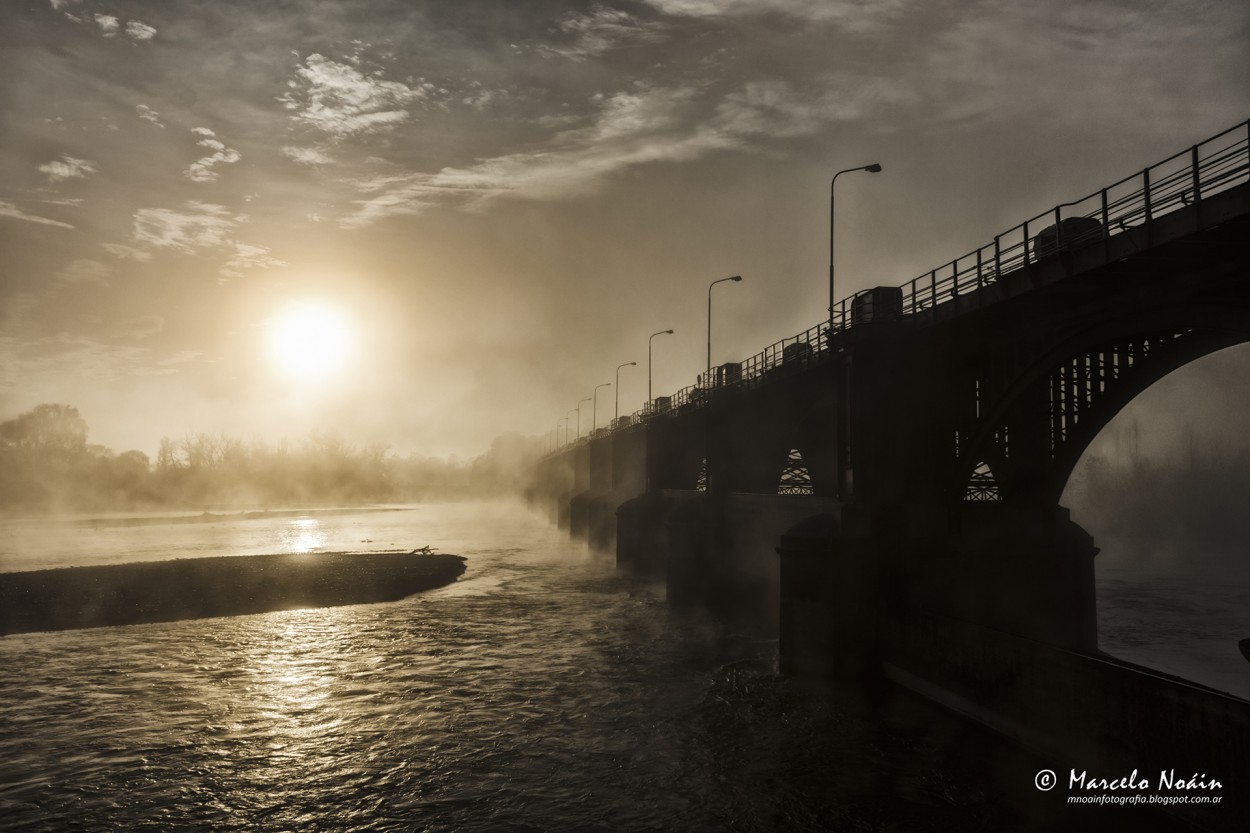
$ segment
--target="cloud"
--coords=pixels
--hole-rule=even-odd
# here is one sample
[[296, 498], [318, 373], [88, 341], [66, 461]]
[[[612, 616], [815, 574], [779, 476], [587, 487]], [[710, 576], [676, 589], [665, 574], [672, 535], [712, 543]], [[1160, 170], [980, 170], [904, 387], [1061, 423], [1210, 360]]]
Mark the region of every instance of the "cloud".
[[286, 262], [269, 255], [269, 248], [261, 246], [248, 244], [234, 241], [234, 253], [226, 263], [220, 268], [219, 274], [228, 278], [237, 278], [244, 277], [247, 271], [253, 269], [286, 266]]
[[375, 75], [365, 75], [352, 66], [331, 60], [319, 54], [311, 54], [296, 71], [296, 78], [288, 82], [289, 91], [280, 98], [287, 110], [294, 111], [295, 120], [337, 139], [387, 130], [408, 119], [409, 114], [403, 106], [426, 97], [431, 86], [427, 84], [415, 89], [399, 82], [383, 80]]
[[140, 104], [136, 106], [136, 112], [141, 119], [162, 128], [165, 126], [160, 120], [159, 114], [151, 108], [144, 104]]
[[117, 257], [125, 259], [130, 259], [138, 261], [149, 261], [151, 258], [151, 253], [128, 245], [113, 243], [103, 243], [102, 246], [105, 250]]
[[155, 28], [136, 20], [131, 20], [126, 23], [125, 30], [126, 35], [136, 41], [144, 41], [152, 39], [158, 32]]
[[572, 43], [562, 46], [543, 45], [539, 50], [544, 54], [579, 60], [597, 56], [624, 45], [660, 41], [664, 36], [664, 27], [657, 22], [643, 21], [626, 12], [596, 5], [589, 13], [574, 13], [560, 22], [558, 28], [561, 33], [572, 38]]
[[682, 17], [742, 17], [765, 14], [776, 14], [807, 21], [836, 24], [847, 30], [860, 31], [877, 28], [885, 21], [901, 17], [908, 5], [907, 0], [643, 0], [649, 5], [666, 14]]
[[[242, 215], [234, 215], [223, 206], [188, 200], [181, 210], [150, 208], [135, 211], [131, 238], [145, 246], [172, 249], [189, 255], [201, 250], [213, 250], [228, 252], [228, 256], [218, 274], [225, 278], [243, 277], [249, 270], [287, 265], [284, 261], [270, 255], [267, 247], [242, 242], [233, 237], [233, 232], [247, 218]], [[105, 244], [105, 248], [117, 256], [145, 260], [150, 256], [149, 252], [117, 244]]]
[[398, 174], [359, 180], [356, 184], [362, 193], [372, 195], [358, 202], [359, 209], [341, 222], [346, 227], [359, 227], [391, 214], [414, 214], [447, 200], [457, 200], [470, 209], [478, 209], [500, 196], [513, 195], [536, 199], [560, 198], [592, 193], [605, 179], [625, 169], [644, 164], [691, 161], [720, 150], [754, 150], [771, 141], [811, 135], [835, 121], [851, 119], [907, 99], [907, 92], [894, 84], [880, 80], [846, 77], [799, 89], [781, 81], [750, 82], [710, 104], [702, 99], [700, 87], [648, 88], [598, 97], [598, 116], [589, 126], [557, 133], [545, 149], [499, 156], [462, 168], [445, 168], [435, 173]]
[[0, 217], [8, 217], [34, 223], [54, 226], [69, 229], [75, 229], [74, 225], [30, 214], [26, 212], [9, 202], [0, 201]]
[[66, 284], [94, 284], [104, 287], [110, 286], [106, 278], [115, 271], [110, 267], [97, 261], [88, 259], [79, 259], [73, 261], [55, 275], [57, 281]]
[[52, 161], [38, 167], [39, 171], [47, 175], [50, 182], [55, 183], [74, 178], [85, 178], [94, 173], [98, 170], [95, 163], [87, 160], [77, 158], [62, 154], [59, 160]]
[[106, 37], [111, 37], [116, 35], [120, 29], [119, 19], [111, 15], [97, 14], [92, 18], [99, 26], [104, 33]]
[[182, 211], [160, 208], [147, 208], [136, 211], [133, 217], [132, 239], [142, 244], [160, 248], [174, 248], [187, 254], [201, 248], [221, 247], [229, 243], [229, 234], [243, 218], [231, 214], [225, 207], [196, 201], [187, 201]]
[[214, 133], [211, 129], [203, 127], [192, 128], [193, 133], [203, 137], [197, 142], [198, 146], [210, 149], [212, 153], [192, 163], [184, 174], [194, 182], [209, 182], [217, 180], [220, 173], [214, 169], [221, 165], [233, 164], [241, 160], [241, 155], [238, 151], [228, 147], [216, 138]]
[[284, 146], [282, 150], [283, 154], [297, 163], [305, 165], [322, 165], [331, 164], [335, 161], [320, 148], [310, 147]]

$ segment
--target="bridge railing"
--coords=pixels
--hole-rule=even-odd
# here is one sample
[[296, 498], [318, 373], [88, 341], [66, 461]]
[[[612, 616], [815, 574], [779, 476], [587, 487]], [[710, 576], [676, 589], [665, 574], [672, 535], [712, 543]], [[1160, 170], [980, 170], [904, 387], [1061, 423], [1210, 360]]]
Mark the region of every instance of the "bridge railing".
[[[1155, 164], [1073, 202], [1062, 203], [995, 236], [993, 241], [902, 284], [902, 308], [890, 311], [893, 316], [920, 324], [927, 310], [968, 295], [983, 299], [981, 291], [1008, 274], [1027, 267], [1054, 254], [1098, 243], [1170, 212], [1250, 181], [1250, 119]], [[634, 414], [633, 425], [703, 407], [720, 389], [752, 387], [773, 376], [777, 370], [827, 361], [831, 356], [834, 337], [857, 325], [855, 311], [868, 308], [863, 299], [875, 290], [869, 289], [839, 300], [829, 319], [773, 344], [741, 363], [741, 371], [717, 385], [717, 375], [673, 393], [665, 408], [644, 408]], [[875, 321], [884, 317], [877, 311]]]
[[[910, 281], [903, 285], [903, 316], [914, 315], [942, 303], [979, 290], [1008, 273], [1015, 271], [1060, 251], [1080, 248], [1150, 221], [1156, 217], [1244, 183], [1250, 178], [1250, 120], [1082, 198], [1059, 205], [995, 236], [994, 241]], [[849, 311], [857, 295], [841, 301], [834, 320], [839, 329], [854, 325]]]

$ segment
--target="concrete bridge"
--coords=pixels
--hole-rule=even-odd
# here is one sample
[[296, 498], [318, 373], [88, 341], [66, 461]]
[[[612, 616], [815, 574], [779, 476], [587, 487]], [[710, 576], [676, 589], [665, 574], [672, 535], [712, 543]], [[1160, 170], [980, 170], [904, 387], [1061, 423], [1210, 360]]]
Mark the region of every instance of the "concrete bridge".
[[[877, 287], [842, 301], [822, 323], [733, 365], [539, 461], [531, 494], [562, 527], [617, 555], [618, 565], [665, 579], [671, 604], [698, 606], [777, 629], [783, 671], [826, 677], [867, 690], [892, 680], [1053, 757], [1063, 767], [1193, 768], [1212, 776], [1241, 771], [1250, 756], [1250, 707], [1245, 701], [1112, 659], [1097, 652], [1093, 541], [1058, 501], [1084, 449], [1119, 410], [1161, 377], [1197, 358], [1250, 339], [1250, 126], [1249, 121], [1088, 196], [1056, 207], [995, 237], [992, 242], [899, 287]], [[1189, 813], [1202, 824], [1250, 824], [1250, 801], [1233, 813]]]

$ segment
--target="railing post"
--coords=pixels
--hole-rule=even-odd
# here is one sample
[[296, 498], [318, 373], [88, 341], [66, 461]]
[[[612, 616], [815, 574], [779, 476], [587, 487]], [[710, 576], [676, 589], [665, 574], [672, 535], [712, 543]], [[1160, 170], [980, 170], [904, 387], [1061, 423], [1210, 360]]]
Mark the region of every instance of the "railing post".
[[1142, 172], [1143, 181], [1146, 245], [1152, 245], [1153, 241], [1152, 224], [1152, 205], [1149, 167]]
[[994, 239], [994, 258], [995, 280], [1001, 280], [1001, 260], [1000, 239], [997, 234]]
[[1061, 206], [1056, 206], [1054, 210], [1054, 221], [1056, 232], [1056, 250], [1062, 250], [1064, 245], [1064, 238], [1061, 219]]
[[[984, 283], [982, 270], [983, 266], [982, 261], [982, 255], [983, 247], [979, 247], [977, 250], [976, 257], [977, 289], [979, 293], [984, 287]], [[984, 299], [978, 296], [978, 301], [982, 303]]]
[[952, 261], [952, 278], [953, 282], [952, 291], [952, 299], [957, 298], [959, 294], [959, 280], [958, 259]]
[[1199, 149], [1197, 145], [1194, 145], [1191, 150], [1192, 186], [1194, 203], [1201, 201], [1201, 182], [1199, 156]]
[[1105, 259], [1110, 259], [1110, 243], [1109, 212], [1107, 188], [1105, 187], [1100, 190], [1101, 202], [1101, 218], [1103, 229], [1104, 255]]
[[932, 269], [930, 275], [930, 302], [932, 306], [936, 306], [938, 302], [936, 292], [936, 269]]
[[1023, 265], [1028, 267], [1032, 250], [1031, 242], [1029, 236], [1028, 221], [1026, 221], [1022, 224], [1023, 236], [1024, 239], [1023, 244], [1024, 249], [1023, 254]]

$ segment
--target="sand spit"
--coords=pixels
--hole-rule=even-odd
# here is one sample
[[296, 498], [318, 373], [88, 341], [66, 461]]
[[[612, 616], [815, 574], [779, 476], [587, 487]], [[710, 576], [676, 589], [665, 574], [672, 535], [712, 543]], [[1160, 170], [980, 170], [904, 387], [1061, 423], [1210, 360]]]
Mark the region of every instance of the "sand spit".
[[453, 554], [375, 553], [323, 553], [217, 557], [44, 570], [0, 574], [0, 635], [238, 615], [301, 608], [395, 601], [418, 592], [453, 583], [465, 570], [464, 559]]

